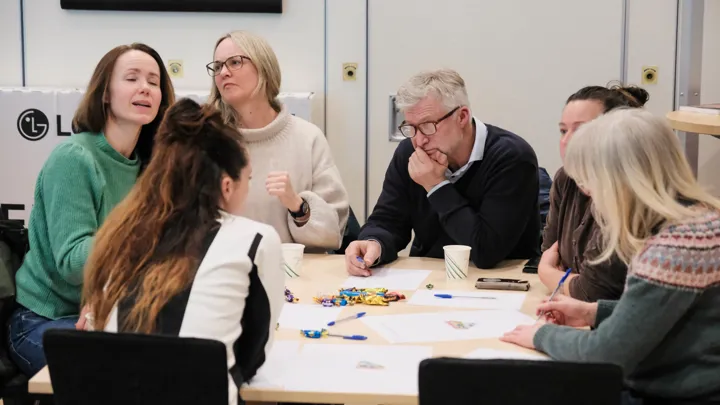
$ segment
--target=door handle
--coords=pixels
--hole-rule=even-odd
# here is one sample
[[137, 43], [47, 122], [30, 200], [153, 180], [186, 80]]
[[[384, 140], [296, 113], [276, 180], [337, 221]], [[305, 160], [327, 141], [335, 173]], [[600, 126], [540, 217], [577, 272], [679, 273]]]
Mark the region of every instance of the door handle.
[[388, 140], [391, 142], [400, 142], [405, 138], [397, 127], [404, 121], [404, 114], [397, 108], [396, 103], [396, 95], [390, 95], [388, 104], [389, 110], [389, 117]]

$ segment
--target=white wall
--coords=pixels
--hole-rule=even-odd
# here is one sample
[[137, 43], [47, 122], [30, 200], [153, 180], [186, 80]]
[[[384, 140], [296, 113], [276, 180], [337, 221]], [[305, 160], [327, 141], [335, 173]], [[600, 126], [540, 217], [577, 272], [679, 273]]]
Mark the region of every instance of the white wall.
[[[350, 196], [350, 204], [358, 220], [363, 224], [365, 216], [365, 158], [366, 154], [365, 139], [366, 124], [365, 117], [367, 62], [365, 53], [366, 33], [365, 26], [366, 4], [365, 0], [328, 0], [327, 5], [327, 64], [326, 133], [344, 182]], [[343, 81], [343, 63], [358, 63], [356, 81]]]
[[[283, 14], [163, 13], [100, 12], [61, 10], [57, 0], [26, 0], [25, 4], [26, 74], [28, 86], [84, 87], [100, 57], [113, 46], [134, 41], [143, 41], [156, 48], [164, 59], [183, 59], [185, 67], [185, 78], [173, 79], [176, 87], [183, 90], [208, 90], [211, 80], [203, 68], [212, 57], [212, 46], [219, 35], [233, 29], [248, 29], [267, 37], [277, 53], [283, 68], [282, 91], [312, 91], [324, 96], [326, 113], [325, 130], [351, 199], [352, 206], [361, 221], [365, 214], [366, 132], [372, 138], [380, 130], [385, 137], [386, 119], [377, 114], [369, 116], [370, 132], [366, 126], [367, 85], [375, 86], [397, 76], [406, 76], [411, 69], [400, 60], [382, 65], [382, 69], [373, 71], [367, 84], [367, 65], [379, 56], [370, 49], [370, 61], [366, 60], [366, 0], [285, 0]], [[628, 83], [639, 84], [642, 65], [656, 65], [660, 67], [659, 84], [644, 86], [652, 94], [648, 108], [657, 114], [664, 114], [672, 108], [675, 42], [676, 0], [629, 0]], [[0, 8], [0, 86], [18, 86], [22, 84], [19, 1], [1, 0]], [[536, 120], [537, 131], [522, 131], [537, 151], [540, 160], [552, 173], [559, 165], [555, 125], [563, 100], [545, 100], [540, 93], [524, 96], [538, 98], [538, 110], [522, 117], [522, 121]], [[720, 77], [714, 74], [720, 67], [720, 1], [706, 0], [703, 73], [703, 102], [720, 101]], [[701, 137], [699, 180], [720, 192], [720, 139]], [[602, 84], [613, 77], [584, 77], [582, 71], [576, 71], [564, 82], [555, 81], [547, 86], [566, 88], [568, 93], [586, 82]], [[539, 45], [525, 56], [530, 67], [553, 49], [553, 40], [546, 40], [548, 51]], [[354, 62], [359, 64], [357, 81], [343, 81], [341, 71], [344, 62]], [[601, 0], [577, 0], [586, 12], [589, 26]], [[514, 110], [492, 118], [498, 124], [513, 127], [518, 115]], [[481, 109], [490, 103], [514, 104], [510, 99], [486, 100], [481, 94], [476, 103]], [[407, 47], [388, 32], [382, 40], [391, 45], [382, 49]], [[437, 7], [436, 0], [416, 0], [413, 7], [433, 10]], [[429, 52], [442, 51], [448, 44], [439, 41], [423, 43]], [[575, 56], [572, 51], [551, 62], [560, 66]], [[475, 0], [487, 4], [484, 8], [472, 7], [469, 1], [462, 10], [486, 10], [493, 2], [489, 0]], [[482, 29], [468, 25], [470, 43]], [[544, 6], [523, 6], [525, 11], [542, 12]], [[463, 72], [471, 85], [479, 81], [471, 72]], [[577, 27], [578, 46], [582, 46], [583, 28]], [[608, 46], [616, 47], [615, 35], [607, 39]], [[383, 155], [376, 165], [384, 166], [387, 158]], [[564, 16], [560, 15], [552, 25], [562, 24]], [[127, 21], [132, 18], [137, 25], [131, 29]], [[518, 77], [518, 80], [543, 80], [531, 77]], [[498, 69], [496, 75], [508, 74], [505, 69]], [[374, 164], [374, 156], [368, 156], [370, 165]], [[481, 15], [479, 21], [493, 16]], [[574, 10], [571, 3], [567, 12]]]
[[98, 60], [114, 46], [137, 41], [146, 43], [157, 50], [165, 60], [180, 59], [184, 61], [184, 78], [172, 80], [177, 89], [208, 90], [212, 80], [206, 73], [205, 65], [212, 60], [214, 44], [222, 34], [235, 29], [247, 29], [265, 37], [272, 45], [283, 68], [282, 91], [311, 91], [323, 94], [324, 87], [324, 0], [285, 0], [283, 14], [176, 13], [108, 12], [61, 10], [59, 0], [25, 0], [27, 71], [27, 86], [42, 86], [85, 87]]
[[[701, 92], [701, 103], [715, 103], [720, 102], [720, 62], [720, 1], [714, 0], [705, 0], [705, 12], [703, 42], [703, 58]], [[698, 162], [699, 160], [698, 179], [716, 195], [720, 197], [720, 147], [720, 139], [700, 134]]]
[[[673, 108], [675, 65], [675, 53], [677, 6], [677, 0], [629, 0], [629, 5], [628, 56], [627, 84], [633, 84], [645, 88], [650, 94], [650, 98], [646, 108], [658, 115], [664, 115]], [[657, 66], [659, 72], [657, 84], [642, 85], [641, 76], [643, 66]]]
[[0, 86], [22, 86], [21, 33], [19, 1], [4, 0], [0, 2]]

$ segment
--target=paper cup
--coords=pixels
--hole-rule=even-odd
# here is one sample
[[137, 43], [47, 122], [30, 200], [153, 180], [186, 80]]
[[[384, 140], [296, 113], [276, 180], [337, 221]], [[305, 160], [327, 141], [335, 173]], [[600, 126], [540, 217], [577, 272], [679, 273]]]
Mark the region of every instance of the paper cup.
[[448, 245], [444, 247], [444, 256], [445, 260], [446, 276], [448, 280], [462, 280], [467, 279], [469, 262], [471, 247], [463, 245]]
[[293, 243], [282, 243], [283, 267], [287, 277], [294, 278], [300, 277], [302, 270], [303, 258], [305, 246], [306, 245]]

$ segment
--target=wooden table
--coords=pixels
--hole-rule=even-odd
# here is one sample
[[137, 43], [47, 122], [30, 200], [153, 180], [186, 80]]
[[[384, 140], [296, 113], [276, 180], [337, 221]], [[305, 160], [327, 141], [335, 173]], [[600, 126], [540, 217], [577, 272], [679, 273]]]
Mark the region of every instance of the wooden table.
[[[419, 287], [424, 288], [427, 283], [432, 283], [435, 289], [475, 291], [474, 282], [479, 277], [518, 278], [528, 280], [531, 286], [522, 307], [522, 312], [534, 316], [536, 306], [549, 292], [540, 282], [536, 274], [521, 273], [525, 260], [505, 262], [493, 270], [481, 270], [471, 267], [467, 281], [447, 281], [445, 276], [444, 261], [436, 259], [414, 258], [401, 258], [387, 267], [402, 269], [417, 269], [432, 270], [431, 274]], [[242, 397], [247, 401], [272, 402], [295, 402], [337, 404], [409, 404], [416, 405], [418, 400], [416, 395], [376, 395], [365, 393], [341, 392], [308, 392], [288, 391], [278, 388], [243, 386], [241, 390]], [[301, 303], [312, 303], [312, 297], [320, 291], [325, 292], [337, 291], [348, 275], [345, 270], [343, 256], [335, 255], [305, 255], [302, 277], [287, 280], [287, 287], [299, 298]], [[537, 352], [506, 343], [496, 339], [471, 340], [429, 343], [433, 350], [433, 357], [451, 356], [461, 357], [478, 348], [489, 348], [537, 354]], [[401, 301], [392, 303], [388, 306], [361, 306], [368, 316], [377, 315], [455, 311], [459, 308], [432, 307], [409, 305]], [[347, 342], [347, 344], [362, 344], [387, 345], [388, 343], [362, 322], [350, 322], [346, 324], [340, 324], [333, 327], [336, 333], [362, 334], [368, 336], [368, 340]], [[47, 366], [29, 381], [29, 392], [39, 394], [52, 394], [52, 388]], [[307, 342], [298, 332], [280, 328], [276, 334], [276, 340], [297, 340]], [[344, 309], [339, 318], [357, 312], [357, 307]], [[409, 299], [413, 291], [401, 291]], [[343, 343], [343, 340], [333, 340], [332, 343]]]
[[666, 114], [666, 118], [673, 129], [685, 132], [685, 136], [684, 147], [687, 160], [693, 172], [697, 177], [699, 162], [699, 141], [698, 134], [710, 135], [719, 138], [720, 136], [720, 116], [683, 111], [673, 111]]
[[705, 114], [682, 111], [673, 111], [666, 114], [666, 116], [672, 128], [677, 130], [691, 133], [713, 135], [720, 136], [720, 115], [715, 115]]

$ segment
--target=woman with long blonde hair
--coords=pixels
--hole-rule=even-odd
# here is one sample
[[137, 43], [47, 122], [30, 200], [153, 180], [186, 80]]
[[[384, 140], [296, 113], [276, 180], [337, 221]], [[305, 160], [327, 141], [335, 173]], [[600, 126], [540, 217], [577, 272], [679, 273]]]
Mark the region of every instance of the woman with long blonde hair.
[[272, 225], [285, 243], [295, 242], [306, 245], [308, 252], [322, 252], [340, 249], [350, 210], [348, 196], [324, 134], [317, 126], [290, 113], [285, 105], [278, 99], [281, 83], [280, 65], [274, 52], [266, 40], [247, 31], [234, 31], [221, 37], [215, 45], [213, 61], [206, 65], [208, 73], [214, 79], [208, 102], [220, 110], [226, 123], [241, 131], [254, 166], [254, 173], [258, 180], [251, 185], [248, 201], [244, 214], [248, 218]]
[[253, 377], [267, 356], [284, 298], [284, 272], [280, 266], [280, 239], [272, 227], [239, 216], [248, 193], [251, 167], [236, 130], [224, 124], [219, 113], [210, 106], [202, 108], [192, 100], [184, 99], [170, 107], [156, 137], [155, 156], [128, 197], [113, 211], [99, 231], [85, 271], [83, 298], [92, 315], [92, 328], [113, 332], [127, 332], [213, 339], [223, 342], [228, 348], [229, 404], [237, 404], [240, 386]]
[[[521, 326], [503, 336], [503, 340], [542, 351], [558, 360], [582, 362], [609, 362], [621, 366], [626, 376], [626, 403], [650, 404], [658, 400], [668, 403], [715, 403], [720, 400], [720, 255], [720, 201], [699, 186], [683, 154], [678, 139], [665, 120], [641, 109], [622, 109], [608, 113], [581, 127], [567, 147], [565, 170], [593, 200], [594, 215], [602, 231], [605, 249], [595, 260], [601, 262], [615, 254], [629, 266], [625, 292], [618, 301], [583, 302], [564, 296], [539, 306], [538, 311], [545, 315], [545, 321], [532, 326]], [[594, 330], [574, 329], [594, 325]]]

